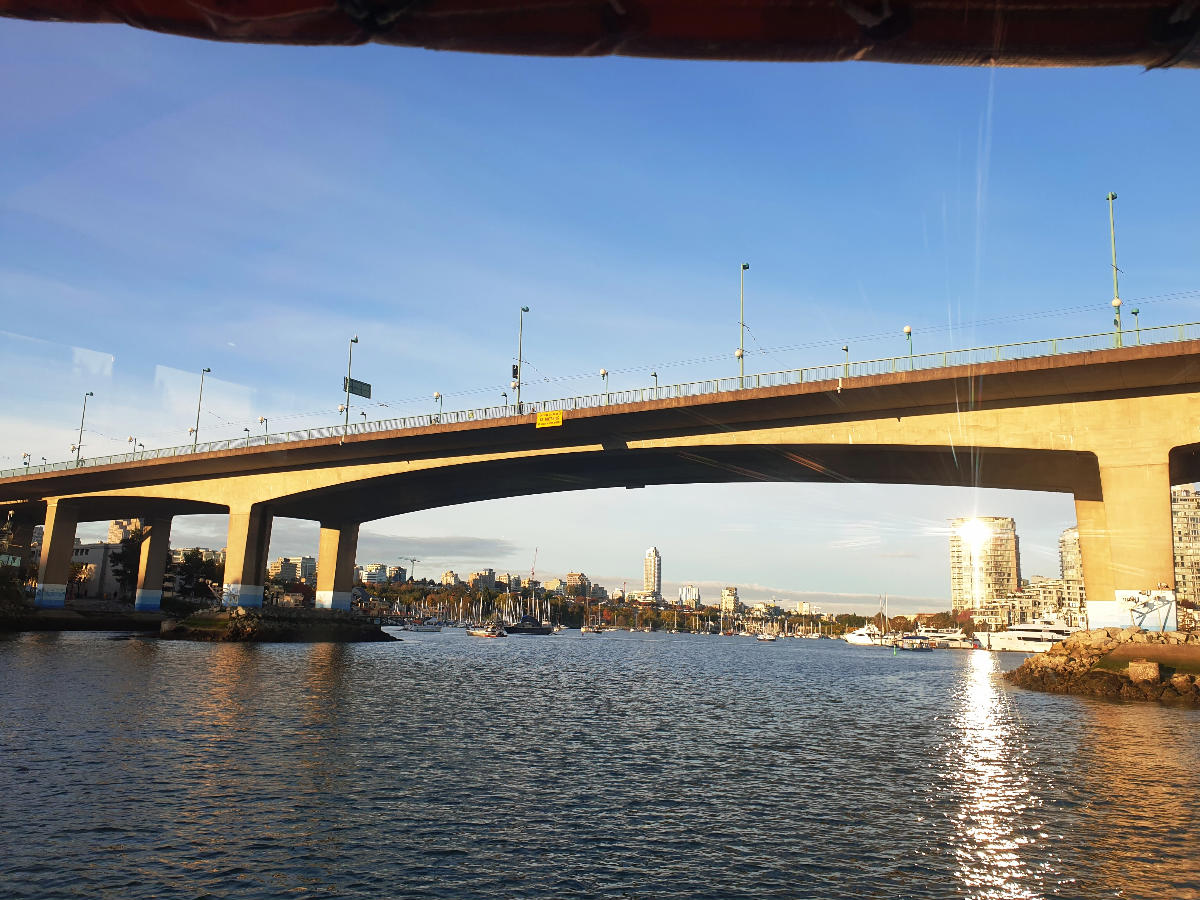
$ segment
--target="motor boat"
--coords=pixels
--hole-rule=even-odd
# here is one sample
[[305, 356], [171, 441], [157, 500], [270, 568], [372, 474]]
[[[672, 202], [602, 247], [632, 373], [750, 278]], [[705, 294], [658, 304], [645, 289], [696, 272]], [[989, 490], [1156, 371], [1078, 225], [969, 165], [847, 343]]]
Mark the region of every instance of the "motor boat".
[[987, 632], [980, 634], [979, 638], [984, 649], [1033, 653], [1047, 651], [1054, 644], [1064, 640], [1077, 630], [1056, 618], [1046, 617], [1031, 623], [1013, 626], [1002, 632]]

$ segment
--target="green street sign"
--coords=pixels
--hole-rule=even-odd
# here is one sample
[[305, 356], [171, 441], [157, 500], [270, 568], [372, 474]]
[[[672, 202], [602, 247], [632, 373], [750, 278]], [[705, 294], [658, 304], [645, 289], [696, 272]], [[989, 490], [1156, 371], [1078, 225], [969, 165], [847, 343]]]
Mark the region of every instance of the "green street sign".
[[371, 384], [351, 378], [343, 378], [343, 390], [351, 394], [370, 399], [371, 395]]

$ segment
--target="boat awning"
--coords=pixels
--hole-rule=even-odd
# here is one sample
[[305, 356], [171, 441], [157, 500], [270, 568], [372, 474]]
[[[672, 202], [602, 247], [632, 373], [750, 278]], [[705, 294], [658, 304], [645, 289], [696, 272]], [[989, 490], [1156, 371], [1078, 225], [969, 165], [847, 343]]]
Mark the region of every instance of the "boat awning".
[[551, 56], [623, 55], [637, 57], [777, 61], [870, 61], [943, 65], [1061, 66], [1136, 65], [1200, 67], [1200, 4], [1192, 0], [1113, 0], [1104, 4], [1083, 0], [959, 0], [621, 0], [96, 0], [0, 0], [0, 15], [24, 19], [123, 24], [178, 35], [222, 41], [322, 45], [354, 45], [368, 42], [443, 50]]

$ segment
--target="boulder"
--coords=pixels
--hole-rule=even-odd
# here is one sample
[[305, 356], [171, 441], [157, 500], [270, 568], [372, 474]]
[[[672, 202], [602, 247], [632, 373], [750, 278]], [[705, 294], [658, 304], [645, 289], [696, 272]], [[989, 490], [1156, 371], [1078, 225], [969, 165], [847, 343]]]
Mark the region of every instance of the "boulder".
[[1147, 683], [1156, 684], [1160, 681], [1160, 668], [1158, 662], [1142, 659], [1129, 660], [1127, 668], [1127, 675], [1133, 683], [1139, 685]]

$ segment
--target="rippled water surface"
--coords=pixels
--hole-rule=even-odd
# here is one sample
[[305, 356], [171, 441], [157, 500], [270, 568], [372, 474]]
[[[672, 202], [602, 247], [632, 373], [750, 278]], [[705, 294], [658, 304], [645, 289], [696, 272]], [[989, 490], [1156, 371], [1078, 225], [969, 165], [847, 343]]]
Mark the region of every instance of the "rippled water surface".
[[452, 633], [411, 635], [388, 645], [204, 645], [90, 634], [24, 635], [0, 641], [0, 895], [6, 898], [343, 897], [615, 898], [1124, 897], [1200, 898], [1200, 713], [1037, 694], [1010, 687], [997, 676], [1020, 657], [956, 651], [899, 654], [831, 642], [630, 634], [480, 640]]

